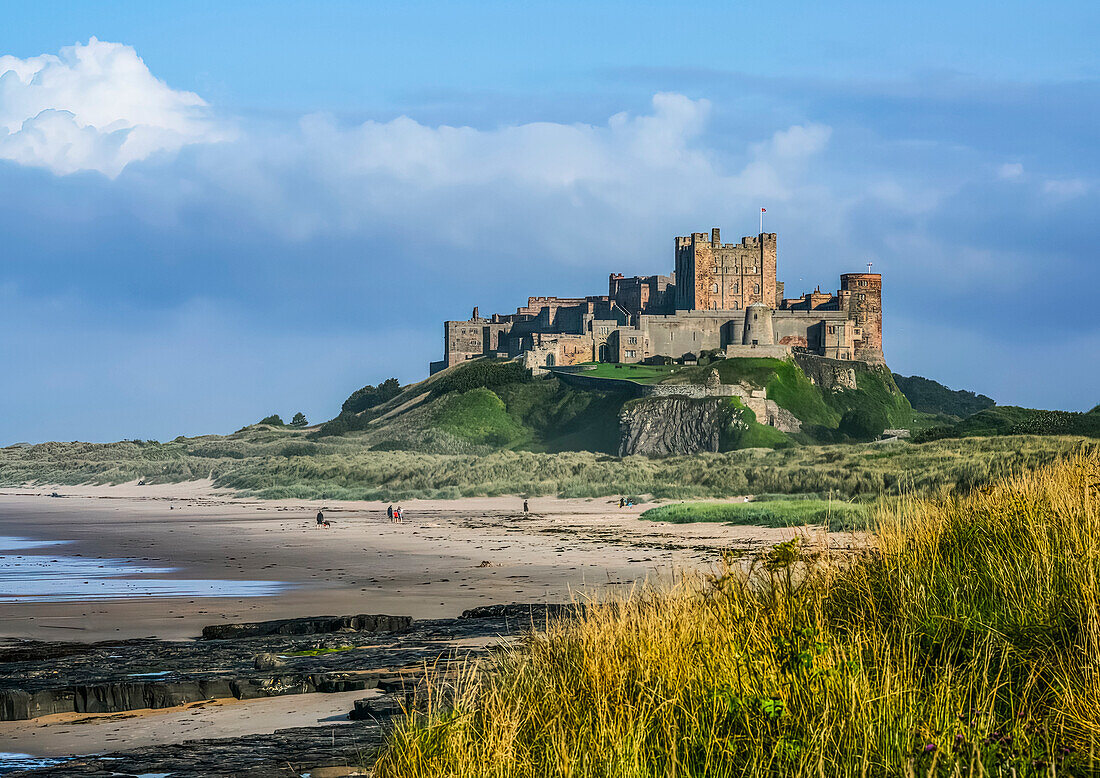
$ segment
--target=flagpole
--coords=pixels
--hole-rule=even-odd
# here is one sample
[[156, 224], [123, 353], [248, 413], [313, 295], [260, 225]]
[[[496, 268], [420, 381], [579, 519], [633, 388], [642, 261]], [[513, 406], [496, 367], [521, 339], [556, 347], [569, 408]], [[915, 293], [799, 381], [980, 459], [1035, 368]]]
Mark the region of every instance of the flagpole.
[[760, 234], [762, 235], [763, 233], [762, 222], [764, 210], [762, 207], [759, 215], [760, 223]]

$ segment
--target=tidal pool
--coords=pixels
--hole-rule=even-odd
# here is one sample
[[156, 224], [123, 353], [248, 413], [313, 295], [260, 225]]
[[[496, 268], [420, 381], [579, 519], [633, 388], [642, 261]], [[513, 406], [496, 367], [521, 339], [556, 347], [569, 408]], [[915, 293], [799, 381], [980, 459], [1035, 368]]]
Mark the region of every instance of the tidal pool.
[[253, 597], [278, 594], [291, 586], [285, 582], [252, 580], [171, 578], [167, 576], [178, 571], [173, 567], [149, 566], [128, 559], [96, 559], [47, 553], [19, 554], [10, 552], [45, 548], [62, 545], [66, 541], [41, 541], [0, 535], [0, 603], [24, 603], [108, 600], [147, 597]]

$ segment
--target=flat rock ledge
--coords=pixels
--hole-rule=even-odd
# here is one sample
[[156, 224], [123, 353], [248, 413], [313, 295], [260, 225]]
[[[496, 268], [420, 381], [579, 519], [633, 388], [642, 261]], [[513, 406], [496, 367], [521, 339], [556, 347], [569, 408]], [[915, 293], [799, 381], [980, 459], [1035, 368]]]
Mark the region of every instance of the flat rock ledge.
[[298, 778], [307, 774], [315, 778], [361, 775], [369, 775], [372, 762], [376, 759], [391, 724], [390, 717], [379, 708], [374, 714], [361, 720], [335, 726], [306, 727], [280, 730], [272, 734], [220, 739], [193, 740], [171, 745], [152, 746], [121, 752], [75, 758], [56, 765], [8, 774], [7, 778], [137, 778], [141, 776], [233, 778]]
[[397, 672], [441, 660], [484, 654], [568, 607], [557, 605], [511, 605], [465, 613], [463, 618], [417, 621], [405, 616], [349, 616], [283, 620], [203, 629], [204, 634], [235, 635], [195, 641], [134, 640], [87, 644], [18, 641], [0, 646], [0, 720], [24, 720], [57, 713], [113, 713], [146, 708], [167, 708], [205, 700], [223, 698], [249, 699], [293, 694], [347, 692], [378, 688]]
[[327, 616], [287, 619], [250, 623], [214, 625], [203, 627], [202, 638], [208, 640], [234, 639], [275, 635], [307, 635], [328, 634], [344, 632], [398, 632], [410, 629], [413, 620], [409, 616], [365, 615], [361, 614], [352, 616]]

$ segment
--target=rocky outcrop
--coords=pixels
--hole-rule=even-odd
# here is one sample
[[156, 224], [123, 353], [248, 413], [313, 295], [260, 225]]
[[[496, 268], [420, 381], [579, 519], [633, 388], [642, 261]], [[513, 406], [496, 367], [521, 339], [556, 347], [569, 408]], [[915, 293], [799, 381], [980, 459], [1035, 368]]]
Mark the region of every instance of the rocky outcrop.
[[549, 618], [557, 618], [575, 615], [582, 606], [570, 604], [555, 604], [535, 603], [527, 604], [514, 603], [483, 606], [479, 606], [462, 612], [459, 619], [496, 619], [534, 621], [543, 621]]
[[727, 400], [716, 398], [694, 399], [678, 397], [639, 399], [624, 406], [620, 416], [620, 456], [633, 455], [663, 456], [719, 450], [724, 427], [730, 424], [734, 411]]
[[867, 366], [861, 362], [832, 359], [813, 355], [801, 354], [795, 354], [795, 363], [802, 369], [812, 384], [825, 391], [840, 391], [857, 388], [857, 370], [866, 370]]
[[[409, 617], [363, 616], [287, 620], [276, 624], [362, 625], [364, 629], [353, 633], [345, 630], [310, 635], [274, 634], [184, 642], [145, 640], [91, 644], [19, 642], [4, 649], [12, 661], [0, 661], [0, 720], [22, 720], [55, 713], [113, 713], [135, 709], [172, 707], [198, 701], [219, 698], [247, 699], [316, 692], [329, 693], [372, 689], [387, 681], [395, 669], [435, 662], [441, 654], [473, 638], [481, 647], [464, 652], [485, 650], [485, 640], [516, 634], [528, 628], [553, 606], [505, 606], [498, 612], [484, 612], [469, 618], [410, 622]], [[379, 631], [377, 627], [387, 624], [400, 631]], [[206, 633], [225, 634], [219, 627]]]
[[204, 627], [202, 633], [202, 639], [234, 639], [275, 635], [307, 635], [328, 634], [342, 632], [392, 632], [410, 629], [412, 621], [409, 616], [361, 615], [352, 616], [328, 616], [288, 619], [251, 623], [215, 625]]
[[387, 707], [380, 703], [363, 719], [334, 726], [305, 727], [281, 730], [268, 734], [219, 739], [193, 740], [175, 744], [149, 746], [128, 751], [76, 757], [52, 766], [11, 773], [12, 778], [109, 778], [113, 776], [190, 776], [248, 778], [298, 778], [307, 775], [323, 778], [370, 775], [370, 766], [378, 756], [393, 715], [401, 710], [395, 703]]

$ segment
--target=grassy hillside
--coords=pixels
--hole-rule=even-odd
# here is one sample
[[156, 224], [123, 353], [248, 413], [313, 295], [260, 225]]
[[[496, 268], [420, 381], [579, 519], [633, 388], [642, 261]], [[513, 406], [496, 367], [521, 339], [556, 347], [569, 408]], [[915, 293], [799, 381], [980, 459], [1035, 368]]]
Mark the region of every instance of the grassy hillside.
[[[321, 426], [319, 437], [357, 435], [371, 448], [442, 453], [486, 453], [501, 449], [553, 452], [583, 450], [612, 454], [619, 450], [619, 413], [631, 397], [620, 382], [608, 381], [606, 391], [571, 385], [554, 376], [532, 377], [518, 362], [478, 359], [450, 368], [427, 380], [395, 392], [389, 381], [385, 401], [379, 401], [383, 387], [365, 387], [351, 396], [339, 417]], [[763, 358], [734, 358], [694, 366], [596, 365], [583, 373], [587, 379], [615, 378], [640, 383], [703, 383], [714, 369], [722, 382], [767, 390], [768, 396], [804, 422], [804, 433], [789, 436], [760, 424], [751, 413], [734, 402], [743, 423], [723, 441], [723, 449], [840, 442], [876, 437], [876, 431], [856, 433], [857, 425], [843, 423], [847, 415], [873, 413], [882, 417], [877, 429], [908, 426], [912, 410], [887, 371], [852, 362], [858, 387], [828, 390], [814, 385], [795, 361]]]
[[815, 493], [847, 498], [863, 495], [966, 492], [997, 478], [1046, 465], [1076, 451], [1100, 451], [1100, 442], [1068, 437], [1010, 436], [945, 440], [921, 444], [801, 446], [772, 450], [755, 448], [724, 453], [649, 459], [642, 457], [621, 458], [590, 452], [547, 453], [523, 451], [447, 454], [371, 449], [372, 437], [360, 433], [311, 439], [308, 432], [252, 427], [232, 435], [182, 438], [166, 443], [132, 441], [108, 444], [54, 443], [0, 449], [0, 487], [35, 482], [51, 484], [118, 483], [141, 479], [153, 483], [212, 478], [216, 484], [265, 498], [398, 499], [519, 494], [594, 497], [625, 494], [648, 494], [667, 499], [706, 498], [768, 493]]
[[766, 552], [749, 566], [730, 566], [662, 588], [645, 587], [622, 597], [584, 598], [575, 618], [539, 623], [528, 638], [466, 668], [460, 677], [430, 684], [416, 715], [399, 724], [373, 773], [381, 778], [588, 776], [758, 778], [781, 776], [1096, 776], [1100, 742], [1100, 684], [1095, 661], [1100, 649], [1100, 493], [1095, 489], [1100, 458], [1096, 455], [1024, 475], [961, 499], [904, 502], [880, 516], [872, 552], [851, 557], [841, 566], [792, 540]]
[[953, 390], [935, 381], [919, 376], [904, 377], [895, 373], [892, 377], [899, 390], [905, 395], [914, 409], [919, 412], [933, 415], [952, 417], [960, 419], [994, 406], [996, 402], [987, 396], [964, 390]]
[[917, 438], [918, 442], [950, 438], [1008, 435], [1067, 435], [1100, 438], [1100, 410], [1095, 408], [1086, 413], [1030, 409], [1013, 406], [997, 406], [977, 413], [951, 425], [937, 426], [924, 430]]
[[896, 386], [888, 370], [853, 362], [849, 367], [856, 375], [856, 388], [824, 389], [813, 384], [796, 361], [770, 358], [730, 358], [703, 365], [680, 368], [664, 379], [664, 383], [703, 383], [712, 370], [717, 370], [722, 383], [766, 388], [768, 397], [800, 419], [806, 430], [804, 441], [831, 442], [841, 437], [835, 434], [845, 413], [872, 409], [884, 413], [887, 428], [907, 428], [911, 422], [912, 407]]

